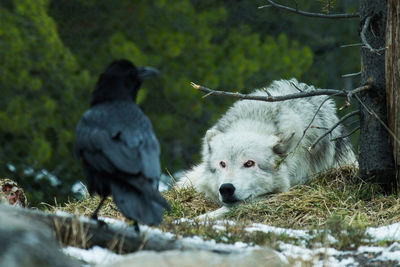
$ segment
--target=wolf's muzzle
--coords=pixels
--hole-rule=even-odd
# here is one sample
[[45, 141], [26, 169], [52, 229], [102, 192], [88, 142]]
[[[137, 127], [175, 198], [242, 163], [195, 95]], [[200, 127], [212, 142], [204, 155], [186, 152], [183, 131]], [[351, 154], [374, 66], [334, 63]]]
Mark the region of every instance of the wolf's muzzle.
[[229, 183], [225, 183], [220, 186], [219, 191], [222, 198], [222, 202], [223, 202], [227, 204], [232, 204], [238, 201], [238, 199], [234, 196], [235, 190], [235, 188], [233, 184]]

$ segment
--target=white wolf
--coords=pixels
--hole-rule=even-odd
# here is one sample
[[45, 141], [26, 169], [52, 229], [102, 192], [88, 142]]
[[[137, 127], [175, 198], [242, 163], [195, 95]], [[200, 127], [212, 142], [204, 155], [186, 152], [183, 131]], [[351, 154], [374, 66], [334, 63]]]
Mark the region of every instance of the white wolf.
[[[358, 164], [348, 138], [338, 138], [345, 135], [344, 127], [340, 125], [324, 138], [310, 151], [308, 149], [315, 140], [329, 128], [338, 122], [334, 101], [330, 99], [325, 102], [317, 113], [318, 109], [327, 96], [316, 96], [312, 97], [288, 100], [280, 102], [270, 102], [250, 100], [238, 100], [215, 125], [207, 131], [203, 141], [201, 163], [185, 173], [179, 181], [177, 186], [193, 185], [197, 191], [204, 192], [206, 196], [222, 202], [226, 207], [238, 202], [272, 193], [287, 191], [290, 187], [308, 182], [315, 173], [345, 165]], [[304, 91], [315, 90], [315, 88], [292, 79], [276, 81], [266, 88], [254, 91], [251, 95], [276, 96], [297, 93]], [[218, 217], [225, 212], [226, 208], [222, 208], [208, 217]], [[312, 120], [312, 126], [302, 135]]]

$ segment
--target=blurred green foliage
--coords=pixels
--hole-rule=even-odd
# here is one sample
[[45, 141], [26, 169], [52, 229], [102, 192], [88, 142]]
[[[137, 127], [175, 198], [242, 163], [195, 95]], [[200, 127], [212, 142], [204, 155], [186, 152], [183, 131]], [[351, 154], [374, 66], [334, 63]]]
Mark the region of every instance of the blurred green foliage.
[[[264, 86], [274, 79], [294, 77], [299, 78], [308, 77], [310, 83], [329, 87], [329, 79], [333, 66], [326, 65], [326, 76], [319, 68], [314, 76], [306, 73], [312, 65], [318, 47], [328, 47], [327, 54], [336, 37], [330, 35], [328, 41], [321, 37], [326, 31], [317, 23], [273, 10], [256, 10], [265, 1], [159, 0], [150, 1], [102, 0], [81, 1], [77, 0], [3, 0], [0, 5], [0, 87], [2, 94], [0, 101], [0, 139], [2, 150], [0, 157], [0, 170], [3, 175], [17, 180], [25, 190], [32, 205], [37, 205], [40, 201], [51, 202], [55, 196], [60, 203], [72, 196], [71, 187], [77, 180], [84, 180], [79, 163], [73, 156], [74, 127], [82, 114], [89, 106], [90, 95], [98, 76], [112, 60], [122, 58], [130, 59], [137, 65], [149, 65], [157, 68], [163, 73], [160, 77], [145, 83], [139, 97], [139, 104], [151, 119], [162, 148], [162, 167], [172, 172], [187, 168], [198, 159], [201, 137], [233, 100], [209, 97], [205, 99], [189, 85], [190, 80], [212, 88], [248, 91], [252, 88]], [[336, 68], [357, 66], [359, 62], [340, 62]], [[305, 8], [321, 8], [321, 4], [310, 5], [306, 0]], [[57, 176], [62, 183], [43, 178]], [[44, 168], [52, 174], [44, 175], [38, 176]], [[331, 27], [331, 31], [339, 33], [341, 29]]]
[[[36, 204], [42, 200], [50, 200], [57, 195], [65, 195], [70, 192], [71, 181], [78, 172], [71, 152], [73, 145], [73, 131], [76, 122], [84, 108], [82, 104], [86, 102], [87, 94], [83, 91], [89, 91], [92, 81], [88, 71], [81, 69], [75, 57], [63, 43], [58, 34], [55, 21], [48, 14], [48, 1], [43, 0], [37, 1], [15, 0], [16, 1], [2, 1], [0, 5], [1, 22], [0, 27], [0, 86], [1, 90], [0, 107], [0, 120], [1, 168], [2, 176], [7, 176], [17, 180], [27, 193], [28, 200]], [[51, 188], [58, 183], [45, 179], [40, 179], [43, 169], [47, 169], [61, 178], [67, 173], [65, 187], [61, 184]], [[13, 173], [7, 173], [12, 167], [16, 168]]]

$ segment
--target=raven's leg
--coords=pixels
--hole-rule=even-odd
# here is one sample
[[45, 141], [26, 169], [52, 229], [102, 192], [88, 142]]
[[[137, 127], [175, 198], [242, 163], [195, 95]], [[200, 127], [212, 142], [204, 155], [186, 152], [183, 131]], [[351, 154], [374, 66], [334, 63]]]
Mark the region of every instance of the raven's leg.
[[105, 200], [107, 196], [103, 196], [99, 204], [92, 215], [91, 218], [97, 221], [100, 221], [98, 220], [98, 216], [97, 214], [99, 211]]
[[135, 220], [134, 223], [134, 228], [137, 233], [141, 232], [140, 231], [138, 222]]

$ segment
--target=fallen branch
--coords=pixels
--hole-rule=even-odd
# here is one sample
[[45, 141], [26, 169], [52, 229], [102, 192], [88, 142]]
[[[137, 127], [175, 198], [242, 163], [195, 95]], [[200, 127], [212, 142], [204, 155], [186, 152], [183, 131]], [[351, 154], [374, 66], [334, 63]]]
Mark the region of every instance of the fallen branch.
[[267, 7], [272, 7], [280, 9], [297, 14], [309, 17], [323, 18], [330, 19], [343, 19], [354, 18], [358, 18], [360, 17], [359, 13], [347, 14], [332, 14], [314, 13], [302, 11], [297, 9], [298, 8], [293, 8], [282, 5], [276, 3], [271, 0], [266, 0], [268, 1], [269, 5], [260, 6], [259, 9]]
[[336, 128], [340, 125], [347, 119], [353, 116], [358, 115], [359, 115], [360, 111], [354, 111], [349, 113], [344, 116], [336, 123], [323, 134], [315, 140], [312, 144], [308, 149], [310, 151], [325, 137], [329, 134]]
[[157, 229], [142, 227], [140, 234], [136, 233], [133, 227], [123, 226], [110, 224], [104, 225], [100, 225], [95, 221], [87, 218], [74, 216], [67, 214], [64, 215], [47, 213], [41, 211], [25, 208], [11, 207], [4, 205], [0, 205], [0, 216], [14, 216], [20, 220], [31, 221], [38, 221], [50, 227], [54, 232], [56, 237], [65, 245], [71, 245], [84, 248], [89, 248], [93, 246], [98, 246], [113, 250], [119, 253], [127, 253], [142, 250], [164, 251], [169, 250], [203, 250], [221, 253], [229, 253], [242, 252], [246, 248], [240, 248], [224, 244], [217, 244], [211, 241], [201, 241], [188, 238], [181, 238], [169, 233], [164, 233]]

